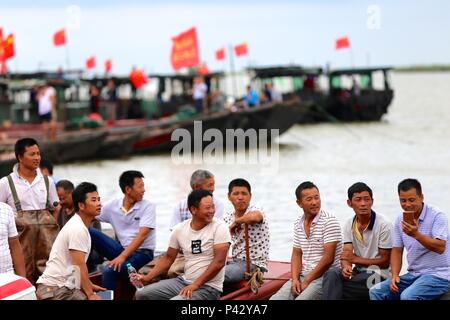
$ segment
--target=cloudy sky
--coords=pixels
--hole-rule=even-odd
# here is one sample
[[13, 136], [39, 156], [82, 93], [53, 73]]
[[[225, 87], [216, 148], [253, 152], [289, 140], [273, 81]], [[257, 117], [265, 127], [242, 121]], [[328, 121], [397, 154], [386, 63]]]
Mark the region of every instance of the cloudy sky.
[[[71, 68], [83, 68], [86, 59], [93, 54], [97, 57], [97, 73], [103, 73], [103, 61], [111, 57], [113, 61], [113, 74], [127, 74], [133, 65], [143, 68], [148, 72], [173, 72], [169, 60], [172, 37], [196, 25], [201, 58], [212, 70], [229, 69], [229, 63], [215, 61], [214, 53], [217, 48], [246, 41], [249, 47], [249, 56], [236, 59], [236, 68], [240, 69], [250, 64], [259, 66], [281, 64], [324, 65], [328, 62], [334, 67], [350, 67], [352, 55], [355, 65], [401, 65], [441, 63], [450, 63], [450, 2], [442, 0], [430, 1], [404, 1], [326, 0], [268, 1], [262, 0], [192, 1], [146, 1], [142, 0], [122, 1], [51, 0], [45, 1], [15, 0], [0, 0], [0, 24], [5, 34], [14, 33], [16, 44], [16, 57], [8, 62], [8, 67], [14, 71], [34, 71], [40, 69], [55, 69], [66, 64], [66, 48]], [[68, 30], [68, 47], [54, 47], [52, 43], [53, 33], [64, 26]], [[352, 49], [336, 51], [334, 47], [335, 38], [349, 35]]]

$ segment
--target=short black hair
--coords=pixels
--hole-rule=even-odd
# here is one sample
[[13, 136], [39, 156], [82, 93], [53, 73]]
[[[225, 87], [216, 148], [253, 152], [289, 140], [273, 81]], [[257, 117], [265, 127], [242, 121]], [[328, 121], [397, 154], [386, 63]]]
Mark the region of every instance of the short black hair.
[[420, 183], [417, 179], [409, 178], [408, 178], [401, 181], [398, 186], [398, 194], [400, 194], [400, 191], [408, 191], [414, 188], [419, 196], [422, 195], [422, 188]]
[[61, 188], [65, 190], [67, 192], [73, 192], [74, 188], [74, 186], [72, 182], [68, 180], [61, 180], [57, 182], [56, 187], [57, 188]]
[[119, 179], [119, 185], [123, 193], [125, 193], [125, 190], [126, 186], [132, 188], [134, 184], [134, 179], [137, 178], [144, 178], [143, 174], [139, 171], [130, 170], [122, 173]]
[[190, 212], [191, 211], [191, 207], [194, 206], [195, 208], [199, 208], [199, 204], [200, 204], [202, 198], [209, 196], [214, 196], [209, 191], [202, 189], [198, 189], [190, 192], [187, 202], [188, 202], [188, 208]]
[[17, 140], [15, 144], [15, 156], [18, 162], [19, 160], [19, 156], [23, 156], [27, 147], [30, 147], [36, 145], [39, 147], [39, 146], [36, 140], [32, 138], [24, 138]]
[[51, 161], [47, 159], [41, 159], [39, 167], [42, 168], [46, 168], [51, 176], [52, 174], [53, 176], [53, 169], [54, 167]]
[[367, 191], [372, 199], [373, 199], [373, 193], [370, 187], [365, 184], [366, 183], [361, 182], [357, 182], [348, 188], [348, 199], [351, 200], [352, 200], [353, 195], [356, 193], [360, 193], [366, 191]]
[[251, 187], [248, 181], [244, 179], [240, 178], [238, 178], [231, 181], [228, 186], [228, 192], [231, 193], [233, 188], [236, 187], [246, 187], [251, 195]]
[[315, 189], [319, 190], [317, 186], [313, 183], [309, 181], [305, 181], [307, 182], [302, 182], [296, 189], [295, 191], [296, 199], [299, 200], [301, 199], [301, 192], [306, 189], [317, 188]]
[[86, 199], [86, 195], [89, 193], [98, 191], [96, 185], [88, 182], [82, 182], [76, 187], [72, 193], [72, 195], [75, 211], [79, 212], [79, 203], [85, 203]]

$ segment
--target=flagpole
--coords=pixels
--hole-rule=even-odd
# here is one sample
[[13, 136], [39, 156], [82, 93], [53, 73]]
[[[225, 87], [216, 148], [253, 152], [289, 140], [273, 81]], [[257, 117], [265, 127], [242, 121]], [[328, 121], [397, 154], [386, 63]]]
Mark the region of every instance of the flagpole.
[[70, 69], [69, 52], [69, 48], [67, 39], [68, 39], [67, 33], [66, 35], [65, 52], [66, 57], [66, 61], [67, 71], [71, 70]]
[[233, 95], [236, 99], [237, 97], [237, 86], [235, 76], [235, 69], [233, 53], [233, 48], [231, 44], [229, 44], [229, 48], [230, 64], [230, 70], [232, 79], [233, 91]]
[[354, 61], [353, 50], [351, 46], [350, 49], [350, 58], [351, 68], [355, 68]]

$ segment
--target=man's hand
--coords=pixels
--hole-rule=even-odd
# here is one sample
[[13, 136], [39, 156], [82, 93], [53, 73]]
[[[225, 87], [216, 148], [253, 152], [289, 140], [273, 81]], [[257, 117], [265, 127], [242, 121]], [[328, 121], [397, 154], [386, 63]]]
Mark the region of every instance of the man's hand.
[[126, 257], [120, 255], [114, 259], [113, 260], [109, 262], [108, 267], [115, 269], [113, 270], [119, 272], [123, 263], [125, 262], [126, 258]]
[[301, 284], [301, 290], [302, 292], [309, 286], [310, 282], [311, 281], [305, 280], [307, 279], [304, 279]]
[[241, 229], [241, 225], [236, 223], [237, 222], [233, 222], [230, 226], [229, 228], [231, 236], [232, 235], [237, 234], [240, 230]]
[[106, 291], [107, 289], [103, 287], [93, 284], [92, 285], [93, 291], [95, 292], [102, 291]]
[[391, 292], [396, 293], [398, 293], [398, 290], [397, 283], [401, 282], [400, 281], [400, 279], [398, 275], [397, 276], [393, 276], [391, 280], [390, 287]]
[[292, 281], [291, 290], [292, 295], [295, 297], [299, 295], [302, 291], [302, 288], [301, 290], [302, 283], [297, 279], [296, 279]]
[[188, 299], [191, 299], [192, 297], [193, 292], [199, 288], [196, 284], [190, 284], [182, 289], [179, 294], [180, 295]]
[[342, 275], [345, 279], [350, 280], [352, 275], [352, 266], [348, 265], [350, 266], [346, 266], [342, 268]]
[[418, 227], [417, 220], [414, 219], [414, 224], [410, 224], [402, 220], [401, 223], [403, 232], [409, 236], [416, 238], [416, 237], [418, 233]]

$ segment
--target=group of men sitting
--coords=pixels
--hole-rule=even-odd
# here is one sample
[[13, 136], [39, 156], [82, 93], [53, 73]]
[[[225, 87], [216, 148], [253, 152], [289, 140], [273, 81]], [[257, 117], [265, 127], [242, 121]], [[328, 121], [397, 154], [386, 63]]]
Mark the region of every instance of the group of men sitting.
[[[128, 274], [127, 264], [139, 270], [153, 260], [156, 241], [156, 205], [145, 198], [144, 175], [138, 171], [125, 171], [120, 175], [119, 184], [124, 196], [109, 202], [103, 207], [96, 186], [88, 182], [81, 183], [69, 194], [61, 183], [60, 197], [62, 204], [70, 197], [74, 207], [67, 215], [62, 226], [54, 241], [44, 270], [36, 282], [38, 299], [102, 299], [95, 293], [107, 289], [116, 290], [120, 281], [140, 282], [145, 286], [136, 291], [135, 298], [139, 300], [184, 299], [206, 300], [219, 299], [226, 287], [242, 281], [253, 272], [266, 272], [268, 268], [270, 238], [267, 217], [263, 210], [251, 202], [252, 196], [250, 183], [240, 178], [232, 180], [228, 186], [228, 198], [234, 209], [224, 215], [224, 204], [213, 196], [215, 182], [212, 174], [206, 170], [197, 170], [192, 175], [190, 183], [192, 192], [175, 207], [171, 223], [171, 233], [168, 247], [164, 254], [156, 260], [153, 268], [146, 274]], [[450, 290], [450, 249], [447, 245], [449, 234], [447, 214], [424, 202], [421, 184], [415, 179], [405, 179], [398, 184], [398, 193], [402, 212], [392, 225], [386, 218], [372, 210], [374, 198], [371, 188], [362, 182], [354, 183], [348, 190], [347, 205], [355, 211], [342, 228], [334, 215], [322, 209], [319, 188], [310, 181], [301, 183], [295, 190], [296, 201], [303, 214], [295, 221], [291, 262], [291, 278], [270, 298], [274, 300], [349, 299], [438, 299]], [[25, 274], [23, 254], [18, 253], [17, 234], [12, 206], [0, 203], [1, 222], [6, 221], [11, 254], [9, 260], [0, 262], [0, 271]], [[102, 275], [102, 286], [90, 282], [87, 261], [90, 253], [93, 249], [106, 260]], [[27, 152], [35, 152], [35, 145], [25, 147], [18, 154], [19, 165], [36, 171], [35, 179], [39, 178], [39, 161], [27, 162]], [[18, 213], [23, 214], [13, 196], [5, 192], [8, 182], [6, 177], [0, 180], [0, 202], [14, 203]], [[111, 223], [115, 234], [114, 240], [92, 226], [93, 221]], [[404, 247], [407, 252], [408, 272], [400, 277]], [[226, 259], [231, 245], [231, 258]], [[16, 174], [20, 180], [20, 172], [16, 167]]]

